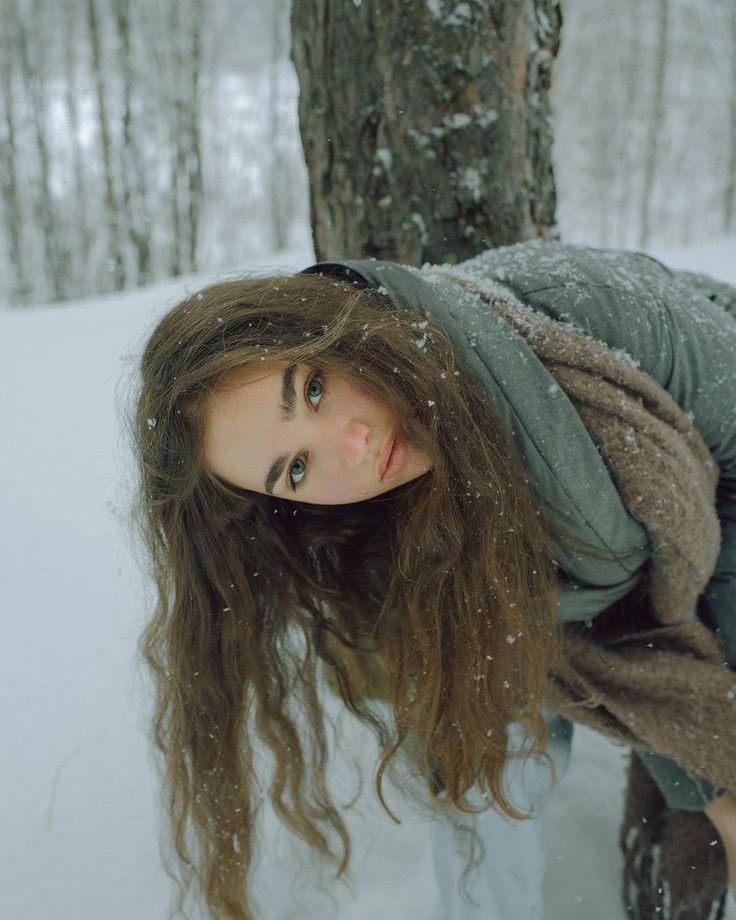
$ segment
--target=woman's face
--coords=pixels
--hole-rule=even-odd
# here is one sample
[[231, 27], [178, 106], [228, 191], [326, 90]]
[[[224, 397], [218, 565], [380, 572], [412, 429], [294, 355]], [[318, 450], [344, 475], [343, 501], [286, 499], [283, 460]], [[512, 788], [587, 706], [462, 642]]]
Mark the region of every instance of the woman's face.
[[222, 381], [219, 389], [208, 396], [205, 413], [205, 461], [210, 470], [231, 484], [249, 490], [307, 503], [324, 504], [345, 504], [373, 498], [422, 475], [431, 468], [431, 461], [424, 453], [396, 437], [397, 426], [387, 407], [341, 378], [328, 377], [307, 364], [290, 365], [285, 361], [270, 361], [257, 370], [233, 371]]

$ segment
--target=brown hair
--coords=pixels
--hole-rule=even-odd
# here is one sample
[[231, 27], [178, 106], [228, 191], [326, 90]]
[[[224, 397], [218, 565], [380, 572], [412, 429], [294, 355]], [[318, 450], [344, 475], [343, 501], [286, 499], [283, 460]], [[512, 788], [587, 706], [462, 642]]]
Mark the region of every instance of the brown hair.
[[[547, 727], [540, 712], [546, 675], [561, 647], [553, 526], [531, 491], [522, 458], [496, 418], [483, 388], [459, 359], [442, 327], [393, 305], [386, 294], [314, 273], [282, 277], [254, 277], [214, 284], [178, 304], [157, 323], [145, 345], [129, 428], [140, 469], [134, 513], [157, 592], [156, 611], [141, 636], [140, 650], [155, 680], [154, 740], [162, 755], [172, 834], [181, 872], [179, 910], [194, 875], [213, 915], [238, 920], [255, 917], [247, 886], [261, 797], [254, 765], [254, 738], [258, 734], [276, 760], [270, 795], [276, 813], [323, 858], [335, 861], [339, 876], [348, 869], [351, 838], [324, 782], [327, 746], [321, 696], [326, 665], [345, 704], [374, 733], [383, 748], [375, 786], [383, 807], [394, 820], [380, 790], [384, 771], [406, 740], [416, 744], [426, 788], [436, 793], [438, 774], [446, 794], [431, 801], [433, 811], [478, 813], [465, 795], [476, 782], [488, 804], [519, 820], [529, 817], [509, 803], [502, 787], [503, 768], [511, 756], [546, 755]], [[233, 487], [207, 470], [202, 457], [203, 407], [208, 393], [234, 368], [257, 367], [270, 359], [313, 364], [327, 376], [340, 374], [389, 407], [405, 438], [432, 457], [433, 468], [421, 477], [366, 502], [333, 506], [298, 503]], [[507, 750], [507, 727], [516, 720], [526, 727], [531, 745], [515, 755]], [[368, 703], [376, 695], [391, 705], [392, 727]], [[342, 840], [342, 854], [333, 853], [324, 831], [332, 828]], [[185, 838], [191, 822], [200, 853], [192, 859]]]

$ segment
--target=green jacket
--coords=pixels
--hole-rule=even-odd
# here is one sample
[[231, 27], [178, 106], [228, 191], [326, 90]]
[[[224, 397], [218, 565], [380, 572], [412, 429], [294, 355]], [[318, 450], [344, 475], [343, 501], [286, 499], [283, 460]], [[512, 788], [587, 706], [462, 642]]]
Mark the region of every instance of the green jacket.
[[[450, 269], [500, 284], [514, 293], [523, 303], [629, 354], [689, 414], [721, 469], [716, 505], [722, 526], [722, 545], [716, 569], [699, 601], [698, 614], [721, 635], [730, 668], [736, 669], [736, 289], [702, 274], [674, 271], [643, 253], [596, 249], [537, 240], [487, 251]], [[404, 308], [431, 318], [446, 330], [457, 352], [483, 383], [497, 412], [526, 458], [535, 490], [563, 513], [564, 526], [606, 559], [595, 559], [560, 548], [558, 562], [571, 581], [560, 593], [559, 616], [563, 621], [590, 619], [635, 588], [652, 547], [645, 528], [628, 513], [604, 462], [574, 407], [526, 342], [507, 322], [453, 283], [421, 269], [380, 260], [349, 260], [311, 265], [305, 272], [339, 275], [377, 288], [387, 296], [390, 307]], [[639, 754], [672, 809], [700, 810], [718, 793], [708, 781], [653, 752]], [[570, 745], [573, 725], [558, 715], [549, 719], [556, 743]]]

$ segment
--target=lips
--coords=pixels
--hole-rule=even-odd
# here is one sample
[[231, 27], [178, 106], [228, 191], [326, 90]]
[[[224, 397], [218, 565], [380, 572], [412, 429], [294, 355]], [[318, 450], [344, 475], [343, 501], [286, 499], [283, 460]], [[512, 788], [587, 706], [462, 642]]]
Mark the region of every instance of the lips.
[[392, 479], [400, 474], [407, 460], [408, 448], [407, 444], [398, 433], [395, 434], [386, 465], [381, 476], [381, 480], [384, 481]]
[[391, 433], [383, 443], [379, 453], [379, 458], [377, 468], [379, 478], [382, 479], [388, 466], [391, 456], [396, 438], [396, 433]]

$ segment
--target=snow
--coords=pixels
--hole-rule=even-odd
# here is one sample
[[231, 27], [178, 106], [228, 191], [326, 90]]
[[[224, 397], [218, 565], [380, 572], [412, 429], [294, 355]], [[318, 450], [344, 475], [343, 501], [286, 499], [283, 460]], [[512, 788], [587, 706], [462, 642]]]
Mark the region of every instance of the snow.
[[[5, 714], [2, 759], [3, 916], [29, 920], [150, 920], [166, 916], [173, 888], [161, 865], [159, 839], [165, 832], [147, 739], [149, 702], [145, 671], [136, 658], [136, 642], [152, 603], [151, 590], [137, 564], [125, 518], [132, 469], [117, 422], [139, 351], [153, 323], [175, 302], [212, 278], [201, 276], [81, 301], [0, 313], [0, 400], [5, 448], [1, 493], [3, 574], [0, 587], [5, 630], [0, 660], [0, 684]], [[470, 891], [482, 907], [459, 912], [442, 899], [464, 861], [441, 855], [452, 846], [451, 836], [417, 812], [388, 781], [386, 801], [403, 822], [397, 826], [379, 806], [371, 783], [378, 758], [374, 740], [350, 715], [327, 703], [339, 727], [340, 754], [332, 764], [331, 782], [341, 802], [357, 791], [352, 761], [363, 763], [363, 788], [346, 820], [353, 840], [352, 888], [322, 872], [322, 892], [307, 848], [283, 829], [270, 809], [264, 810], [264, 844], [254, 876], [255, 895], [266, 919], [317, 918], [411, 920], [517, 920], [540, 916], [534, 899], [544, 900], [544, 920], [621, 920], [619, 893], [621, 862], [617, 844], [627, 751], [585, 728], [576, 727], [571, 763], [538, 821], [514, 823], [490, 813], [480, 817], [490, 856]], [[705, 271], [736, 284], [736, 237], [675, 252], [651, 251], [671, 266]], [[247, 265], [267, 271], [295, 272], [316, 260], [306, 245]], [[728, 920], [736, 919], [736, 905], [730, 900]]]

